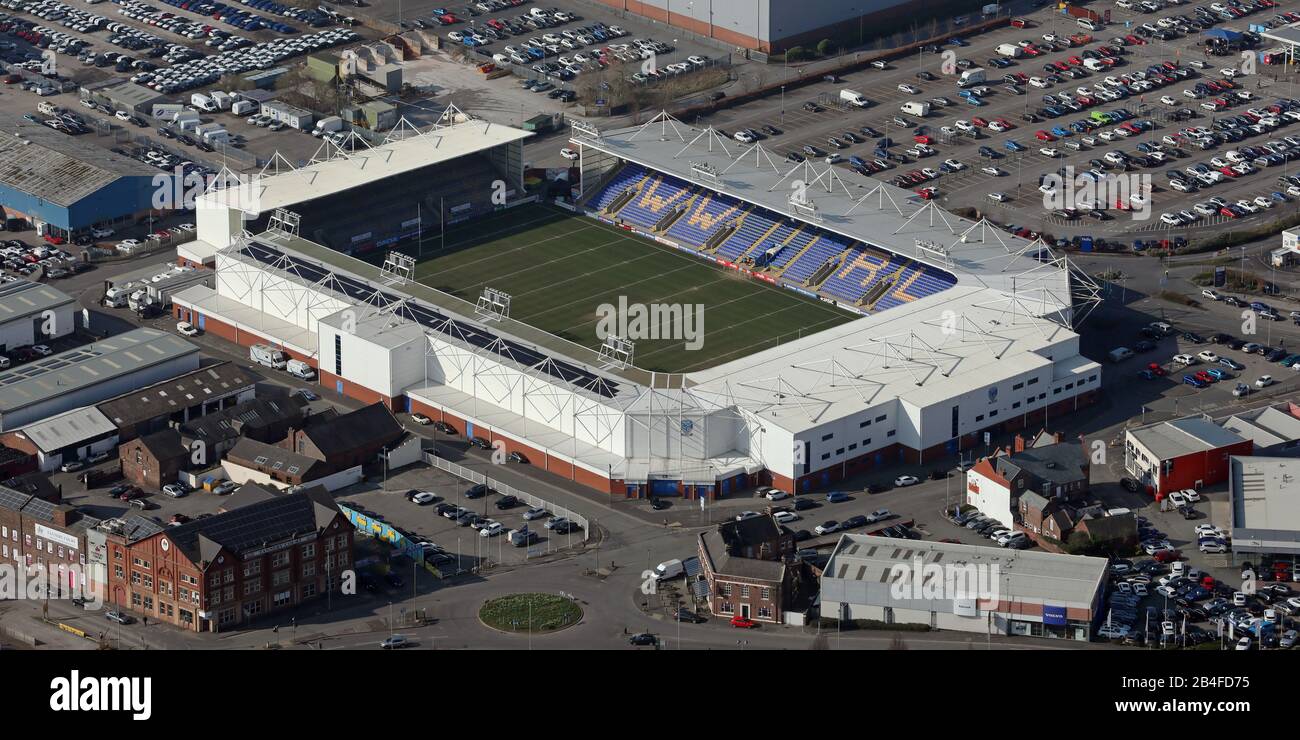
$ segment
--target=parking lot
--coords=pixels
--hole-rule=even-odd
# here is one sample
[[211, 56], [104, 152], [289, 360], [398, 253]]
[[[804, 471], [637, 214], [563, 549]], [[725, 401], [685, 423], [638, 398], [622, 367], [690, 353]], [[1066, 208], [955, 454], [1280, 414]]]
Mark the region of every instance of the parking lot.
[[[861, 157], [876, 178], [890, 180], [914, 173], [901, 187], [934, 189], [930, 194], [949, 208], [973, 207], [994, 221], [1060, 237], [1083, 234], [1120, 240], [1189, 237], [1212, 233], [1228, 224], [1262, 222], [1294, 207], [1300, 187], [1277, 177], [1295, 175], [1291, 160], [1300, 153], [1300, 111], [1291, 111], [1294, 77], [1275, 79], [1283, 70], [1259, 62], [1253, 75], [1242, 70], [1240, 56], [1210, 56], [1200, 42], [1200, 29], [1164, 42], [1139, 25], [1196, 12], [1186, 3], [1146, 14], [1114, 9], [1112, 25], [1093, 34], [1082, 30], [1067, 16], [1041, 9], [1029, 16], [1031, 28], [1008, 27], [964, 39], [961, 43], [889, 61], [886, 69], [870, 69], [793, 91], [774, 105], [745, 106], [711, 115], [707, 121], [729, 133], [772, 126], [783, 133], [759, 137], [780, 155], [816, 146], [815, 156]], [[1138, 176], [1122, 204], [1094, 198], [1095, 209], [1064, 199], [1059, 206], [1038, 190], [1042, 175], [1060, 173], [1068, 184], [1091, 169], [1098, 180], [1108, 175]], [[1300, 6], [1284, 3], [1212, 27], [1245, 30], [1247, 24], [1271, 22], [1274, 15]], [[966, 70], [985, 69], [986, 82], [967, 84], [968, 90], [983, 87], [978, 106], [963, 100], [957, 78]], [[871, 103], [864, 110], [842, 103], [840, 90], [860, 92]], [[927, 117], [901, 112], [904, 103], [928, 103]], [[1191, 192], [1180, 192], [1166, 174], [1175, 168]], [[930, 152], [909, 152], [916, 136], [927, 137]], [[1008, 44], [1022, 50], [1019, 58], [1002, 57], [996, 50]], [[847, 181], [865, 187], [846, 161], [841, 164]], [[876, 151], [883, 137], [893, 141], [886, 158]], [[1187, 170], [1191, 167], [1215, 173], [1203, 179]], [[1008, 75], [1023, 76], [1011, 92]]]

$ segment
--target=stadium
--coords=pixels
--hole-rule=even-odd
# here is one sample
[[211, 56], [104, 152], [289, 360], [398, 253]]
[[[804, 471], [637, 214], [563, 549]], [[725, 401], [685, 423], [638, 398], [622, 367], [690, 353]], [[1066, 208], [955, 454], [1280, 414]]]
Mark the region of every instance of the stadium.
[[[743, 145], [662, 114], [642, 125], [607, 132], [575, 122], [570, 143], [580, 156], [569, 172], [570, 198], [549, 202], [525, 188], [524, 132], [451, 110], [425, 131], [402, 125], [382, 144], [323, 151], [303, 168], [274, 162], [250, 188], [210, 192], [199, 201], [197, 240], [180, 248], [180, 259], [216, 269], [215, 287], [195, 286], [174, 296], [176, 317], [237, 344], [270, 343], [317, 368], [324, 389], [444, 421], [461, 434], [497, 441], [537, 467], [611, 495], [713, 497], [764, 483], [802, 492], [874, 467], [918, 465], [977, 446], [982, 432], [1019, 430], [1093, 402], [1101, 386], [1100, 367], [1080, 354], [1075, 326], [1098, 300], [1098, 286], [1042, 243], [1015, 238], [985, 222], [962, 219], [909, 192], [820, 163], [784, 164], [760, 144]], [[701, 306], [702, 337], [600, 333], [602, 306]]]

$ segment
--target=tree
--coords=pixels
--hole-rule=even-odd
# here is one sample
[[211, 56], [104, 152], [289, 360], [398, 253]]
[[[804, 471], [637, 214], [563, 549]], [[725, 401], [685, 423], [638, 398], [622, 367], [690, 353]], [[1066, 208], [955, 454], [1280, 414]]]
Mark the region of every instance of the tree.
[[832, 44], [831, 39], [823, 39], [818, 42], [816, 49], [819, 56], [828, 56], [831, 50]]
[[786, 50], [786, 61], [798, 61], [804, 58], [805, 52], [802, 46], [795, 45]]

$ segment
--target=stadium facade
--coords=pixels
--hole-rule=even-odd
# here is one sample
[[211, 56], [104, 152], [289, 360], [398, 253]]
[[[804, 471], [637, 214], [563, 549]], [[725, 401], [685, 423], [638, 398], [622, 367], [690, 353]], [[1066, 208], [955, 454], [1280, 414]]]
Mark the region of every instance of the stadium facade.
[[[290, 213], [278, 212], [266, 229], [254, 233], [237, 200], [210, 197], [189, 252], [209, 250], [218, 273], [214, 288], [195, 286], [174, 296], [176, 316], [241, 345], [270, 342], [318, 368], [323, 388], [400, 411], [421, 412], [455, 427], [459, 433], [500, 441], [533, 465], [614, 495], [713, 496], [769, 482], [787, 490], [811, 490], [870, 468], [933, 461], [939, 456], [973, 448], [982, 434], [1039, 424], [1092, 402], [1101, 388], [1101, 367], [1081, 355], [1073, 326], [1096, 298], [1096, 285], [1042, 243], [1015, 238], [984, 222], [965, 221], [905, 191], [854, 175], [852, 183], [840, 177], [841, 169], [806, 163], [795, 167], [775, 161], [761, 145], [747, 147], [663, 115], [640, 127], [604, 132], [576, 126], [571, 141], [579, 153], [578, 210], [737, 272], [844, 307], [862, 317], [698, 372], [649, 373], [620, 357], [572, 343], [411, 280], [399, 269], [382, 268], [306, 238]], [[382, 146], [267, 176], [258, 186], [259, 212], [310, 211], [313, 199], [383, 187], [406, 170], [455, 165], [461, 157], [486, 157], [500, 173], [517, 174], [526, 132], [472, 119], [394, 137]], [[483, 214], [527, 201], [511, 178], [512, 197], [506, 205], [471, 195], [462, 213]], [[389, 172], [385, 163], [404, 162], [402, 172]]]

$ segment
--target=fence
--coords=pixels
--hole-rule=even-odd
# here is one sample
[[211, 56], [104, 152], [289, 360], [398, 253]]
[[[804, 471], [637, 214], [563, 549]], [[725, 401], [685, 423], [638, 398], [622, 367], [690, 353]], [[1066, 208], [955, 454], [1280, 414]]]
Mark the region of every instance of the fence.
[[587, 518], [574, 511], [556, 505], [541, 498], [519, 490], [511, 486], [493, 480], [480, 473], [437, 456], [430, 452], [425, 452], [424, 457], [425, 462], [432, 466], [475, 484], [485, 484], [502, 494], [511, 495], [533, 507], [545, 508], [554, 515], [564, 517], [578, 524], [582, 530], [582, 541], [585, 542], [592, 536]]

